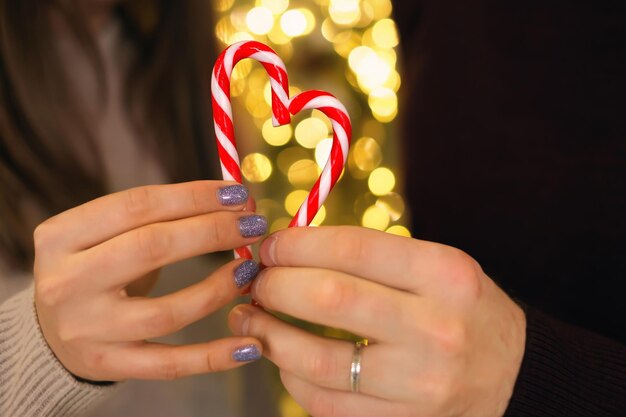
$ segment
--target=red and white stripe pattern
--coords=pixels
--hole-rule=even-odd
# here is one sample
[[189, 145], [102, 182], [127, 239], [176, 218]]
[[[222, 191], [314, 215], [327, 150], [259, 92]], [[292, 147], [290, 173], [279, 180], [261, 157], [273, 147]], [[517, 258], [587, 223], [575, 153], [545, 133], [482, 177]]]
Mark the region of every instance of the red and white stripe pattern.
[[303, 110], [316, 109], [322, 112], [330, 119], [333, 130], [333, 141], [329, 159], [326, 163], [320, 176], [313, 186], [307, 197], [290, 223], [289, 227], [300, 226], [306, 226], [310, 224], [341, 175], [346, 162], [349, 149], [352, 131], [350, 119], [347, 111], [340, 101], [332, 95], [323, 91], [312, 90], [301, 93], [291, 99], [289, 109], [290, 113], [294, 115]]
[[[324, 113], [331, 121], [333, 129], [333, 142], [329, 159], [324, 167], [320, 176], [289, 226], [305, 226], [309, 225], [341, 175], [346, 162], [351, 136], [351, 123], [345, 107], [331, 94], [316, 90], [303, 92], [289, 100], [288, 77], [284, 63], [272, 49], [262, 43], [254, 41], [243, 41], [230, 46], [218, 57], [213, 70], [211, 83], [214, 124], [223, 178], [241, 183], [242, 179], [239, 158], [236, 146], [230, 98], [230, 80], [234, 66], [240, 61], [247, 58], [255, 59], [263, 65], [269, 75], [272, 94], [272, 110], [274, 127], [290, 123], [291, 116], [303, 110], [317, 109]], [[234, 250], [237, 257], [252, 259], [250, 248], [246, 247]]]

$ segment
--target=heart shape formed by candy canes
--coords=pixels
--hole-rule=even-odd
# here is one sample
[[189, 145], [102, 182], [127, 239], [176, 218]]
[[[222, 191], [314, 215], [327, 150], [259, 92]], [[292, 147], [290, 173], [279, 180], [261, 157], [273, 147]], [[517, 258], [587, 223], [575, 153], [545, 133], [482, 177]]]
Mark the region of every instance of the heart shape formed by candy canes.
[[[236, 146], [230, 98], [230, 79], [234, 66], [240, 61], [247, 58], [255, 59], [263, 65], [269, 75], [272, 95], [272, 118], [275, 127], [290, 123], [291, 117], [303, 110], [316, 109], [322, 112], [330, 119], [333, 130], [333, 140], [329, 159], [307, 197], [290, 223], [289, 227], [309, 225], [337, 182], [345, 165], [351, 138], [351, 123], [347, 111], [340, 101], [329, 93], [317, 90], [305, 91], [290, 99], [288, 77], [284, 63], [272, 49], [266, 45], [255, 41], [243, 41], [232, 45], [225, 49], [218, 58], [213, 69], [211, 84], [214, 125], [223, 177], [226, 180], [242, 182], [239, 158]], [[248, 247], [235, 249], [236, 256], [251, 259], [253, 255]]]

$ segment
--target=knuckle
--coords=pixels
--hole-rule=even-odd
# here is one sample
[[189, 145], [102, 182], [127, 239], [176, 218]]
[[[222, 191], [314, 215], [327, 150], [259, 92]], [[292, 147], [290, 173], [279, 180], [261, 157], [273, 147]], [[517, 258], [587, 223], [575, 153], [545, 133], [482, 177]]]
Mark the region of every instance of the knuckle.
[[68, 296], [67, 286], [63, 284], [65, 280], [49, 278], [47, 279], [37, 279], [35, 282], [35, 297], [38, 304], [49, 308], [58, 306], [66, 300]]
[[158, 377], [161, 379], [171, 381], [179, 378], [182, 376], [180, 367], [173, 352], [170, 352], [167, 357], [160, 365]]
[[317, 287], [316, 292], [312, 295], [312, 300], [318, 307], [324, 311], [341, 311], [349, 308], [355, 301], [355, 290], [349, 286], [345, 281], [330, 279], [326, 279], [321, 281]]
[[178, 323], [172, 308], [165, 304], [162, 304], [157, 307], [154, 307], [149, 310], [144, 321], [144, 328], [147, 334], [159, 336], [180, 330]]
[[35, 229], [33, 233], [33, 238], [34, 246], [36, 251], [40, 251], [52, 246], [56, 235], [55, 228], [52, 221], [50, 219], [38, 225]]
[[453, 319], [443, 323], [439, 323], [434, 338], [438, 350], [448, 357], [456, 357], [460, 356], [464, 353], [467, 346], [468, 338], [466, 326], [461, 321]]
[[463, 251], [455, 248], [448, 247], [446, 250], [446, 257], [447, 261], [443, 271], [446, 281], [451, 288], [455, 288], [458, 292], [466, 298], [476, 299], [480, 296], [481, 288], [481, 269], [479, 265], [473, 258]]
[[142, 258], [148, 262], [153, 263], [161, 263], [169, 254], [171, 250], [172, 242], [171, 236], [164, 227], [153, 225], [148, 226], [137, 229], [136, 233], [137, 247]]
[[327, 352], [322, 351], [303, 356], [305, 374], [311, 377], [313, 381], [323, 384], [331, 379], [336, 373], [336, 364], [333, 360], [332, 355], [328, 355]]
[[136, 187], [125, 191], [125, 207], [127, 214], [136, 217], [141, 217], [147, 214], [153, 206], [153, 201], [154, 199], [149, 187]]
[[216, 216], [204, 216], [204, 223], [205, 223], [203, 227], [205, 231], [205, 245], [211, 247], [220, 242], [225, 238], [223, 231], [221, 227], [228, 222], [224, 221], [217, 221]]
[[215, 354], [209, 353], [208, 353], [206, 357], [206, 371], [210, 373], [219, 371], [222, 369], [220, 366], [218, 359]]

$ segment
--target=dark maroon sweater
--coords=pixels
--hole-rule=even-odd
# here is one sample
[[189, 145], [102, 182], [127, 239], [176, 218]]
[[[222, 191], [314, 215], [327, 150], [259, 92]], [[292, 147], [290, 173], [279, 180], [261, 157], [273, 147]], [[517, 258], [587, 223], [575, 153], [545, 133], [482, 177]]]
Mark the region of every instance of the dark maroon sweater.
[[412, 209], [413, 233], [418, 238], [445, 243], [465, 250], [479, 261], [487, 273], [526, 308], [528, 323], [526, 353], [507, 416], [626, 416], [626, 163], [626, 2], [559, 0], [396, 0], [395, 10], [401, 33], [405, 70], [401, 92], [407, 179], [406, 190]]

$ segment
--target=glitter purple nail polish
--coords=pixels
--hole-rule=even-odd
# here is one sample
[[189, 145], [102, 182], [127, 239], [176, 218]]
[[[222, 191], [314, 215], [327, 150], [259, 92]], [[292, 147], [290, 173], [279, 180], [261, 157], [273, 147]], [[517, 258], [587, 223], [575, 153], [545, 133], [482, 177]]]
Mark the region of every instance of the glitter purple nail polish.
[[248, 216], [239, 218], [239, 226], [240, 232], [243, 237], [256, 237], [264, 235], [267, 231], [268, 226], [267, 224], [267, 220], [264, 216], [258, 215], [252, 215]]
[[236, 184], [234, 185], [226, 186], [218, 189], [217, 193], [217, 197], [220, 204], [224, 206], [230, 206], [239, 205], [245, 203], [248, 199], [249, 195], [248, 191], [246, 187], [240, 184]]
[[261, 354], [255, 344], [249, 344], [251, 345], [246, 345], [238, 348], [232, 353], [232, 357], [235, 361], [240, 362], [248, 362], [257, 360], [261, 358]]
[[234, 280], [237, 287], [240, 288], [244, 287], [256, 277], [259, 271], [259, 265], [254, 261], [250, 260], [246, 260], [235, 269], [234, 274]]

